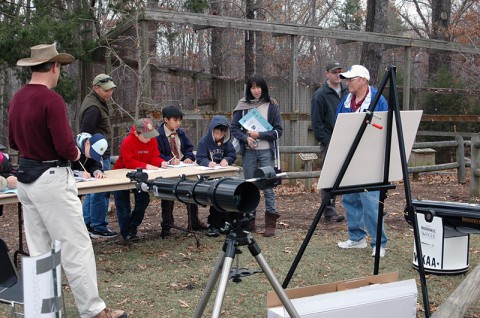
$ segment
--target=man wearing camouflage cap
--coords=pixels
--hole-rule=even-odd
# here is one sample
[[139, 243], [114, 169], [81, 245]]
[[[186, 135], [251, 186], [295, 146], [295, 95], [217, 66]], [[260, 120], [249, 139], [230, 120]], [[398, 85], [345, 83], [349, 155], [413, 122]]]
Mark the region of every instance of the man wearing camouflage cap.
[[[110, 118], [111, 113], [108, 104], [116, 87], [111, 76], [104, 74], [99, 74], [94, 78], [92, 91], [86, 96], [82, 103], [80, 110], [80, 131], [94, 135], [99, 133], [105, 136], [107, 141], [111, 143], [112, 133]], [[84, 220], [90, 234], [90, 238], [112, 238], [117, 236], [118, 233], [108, 228], [108, 221], [106, 217], [108, 210], [110, 192], [104, 192], [102, 193], [89, 194], [85, 196], [83, 207]], [[110, 170], [110, 164], [111, 144], [103, 155], [103, 171]]]

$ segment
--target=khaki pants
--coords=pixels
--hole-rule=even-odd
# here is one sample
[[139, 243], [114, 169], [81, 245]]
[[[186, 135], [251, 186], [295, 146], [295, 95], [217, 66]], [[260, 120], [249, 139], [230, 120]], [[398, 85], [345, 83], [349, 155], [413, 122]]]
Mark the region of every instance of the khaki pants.
[[25, 232], [29, 251], [31, 256], [39, 255], [50, 251], [52, 244], [55, 240], [61, 241], [61, 262], [77, 305], [81, 318], [92, 318], [106, 307], [104, 302], [99, 296], [97, 284], [95, 257], [91, 241], [83, 220], [82, 206], [71, 169], [67, 167], [57, 167], [48, 169], [36, 180], [32, 183], [27, 184], [19, 182], [17, 191], [18, 197], [23, 206]]

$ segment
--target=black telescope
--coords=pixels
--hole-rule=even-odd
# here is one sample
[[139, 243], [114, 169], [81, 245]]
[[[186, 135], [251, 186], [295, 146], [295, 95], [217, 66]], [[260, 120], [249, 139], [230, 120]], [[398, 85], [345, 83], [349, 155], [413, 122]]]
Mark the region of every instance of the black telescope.
[[256, 185], [239, 178], [227, 177], [216, 179], [199, 178], [198, 180], [193, 180], [187, 179], [183, 176], [178, 178], [159, 178], [149, 181], [146, 173], [139, 171], [133, 171], [126, 174], [132, 181], [136, 181], [139, 185], [139, 189], [145, 192], [153, 192], [155, 196], [165, 200], [196, 204], [203, 206], [212, 206], [222, 212], [236, 212], [245, 213], [250, 212], [256, 209], [260, 200], [260, 194]]

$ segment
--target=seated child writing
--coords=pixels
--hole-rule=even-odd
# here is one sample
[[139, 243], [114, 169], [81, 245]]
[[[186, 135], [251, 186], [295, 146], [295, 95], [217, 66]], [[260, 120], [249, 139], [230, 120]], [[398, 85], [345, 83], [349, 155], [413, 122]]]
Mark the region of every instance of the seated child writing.
[[[153, 170], [167, 167], [168, 163], [160, 157], [160, 153], [158, 149], [157, 142], [155, 138], [158, 134], [154, 127], [151, 119], [145, 118], [136, 121], [132, 128], [130, 133], [124, 140], [121, 145], [119, 157], [115, 164], [114, 169], [120, 169], [124, 168], [131, 169], [135, 169], [139, 168]], [[142, 192], [134, 191], [135, 206], [132, 211], [130, 207], [130, 190], [122, 190], [114, 192], [115, 203], [120, 230], [123, 241], [122, 243], [129, 243], [138, 240], [138, 226], [142, 223], [146, 209], [150, 201], [150, 194], [147, 192]]]
[[[198, 165], [214, 168], [217, 164], [224, 167], [233, 164], [236, 158], [236, 153], [231, 141], [230, 126], [226, 116], [214, 116], [209, 125], [209, 132], [199, 140], [196, 157], [196, 161]], [[218, 236], [225, 223], [225, 213], [223, 213], [211, 206], [209, 211], [208, 222], [208, 227], [205, 235], [214, 237]]]
[[81, 177], [87, 179], [92, 177], [97, 178], [105, 178], [102, 162], [103, 161], [102, 157], [108, 146], [107, 141], [103, 135], [98, 133], [93, 135], [93, 136], [88, 133], [81, 133], [76, 136], [75, 142], [81, 153], [80, 160], [72, 162], [72, 169], [75, 177]]

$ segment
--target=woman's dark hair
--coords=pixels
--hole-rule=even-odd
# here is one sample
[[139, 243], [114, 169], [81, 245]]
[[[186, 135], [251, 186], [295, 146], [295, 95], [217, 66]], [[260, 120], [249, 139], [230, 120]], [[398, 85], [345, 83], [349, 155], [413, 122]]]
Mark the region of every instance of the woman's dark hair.
[[162, 109], [162, 114], [163, 118], [165, 118], [169, 119], [173, 117], [174, 118], [182, 120], [183, 118], [183, 114], [181, 110], [176, 106], [167, 106]]
[[247, 81], [246, 88], [245, 97], [247, 102], [250, 102], [255, 99], [251, 92], [251, 89], [254, 84], [259, 87], [261, 88], [262, 93], [259, 99], [269, 103], [271, 102], [271, 101], [268, 89], [268, 87], [264, 78], [258, 75], [254, 75]]

